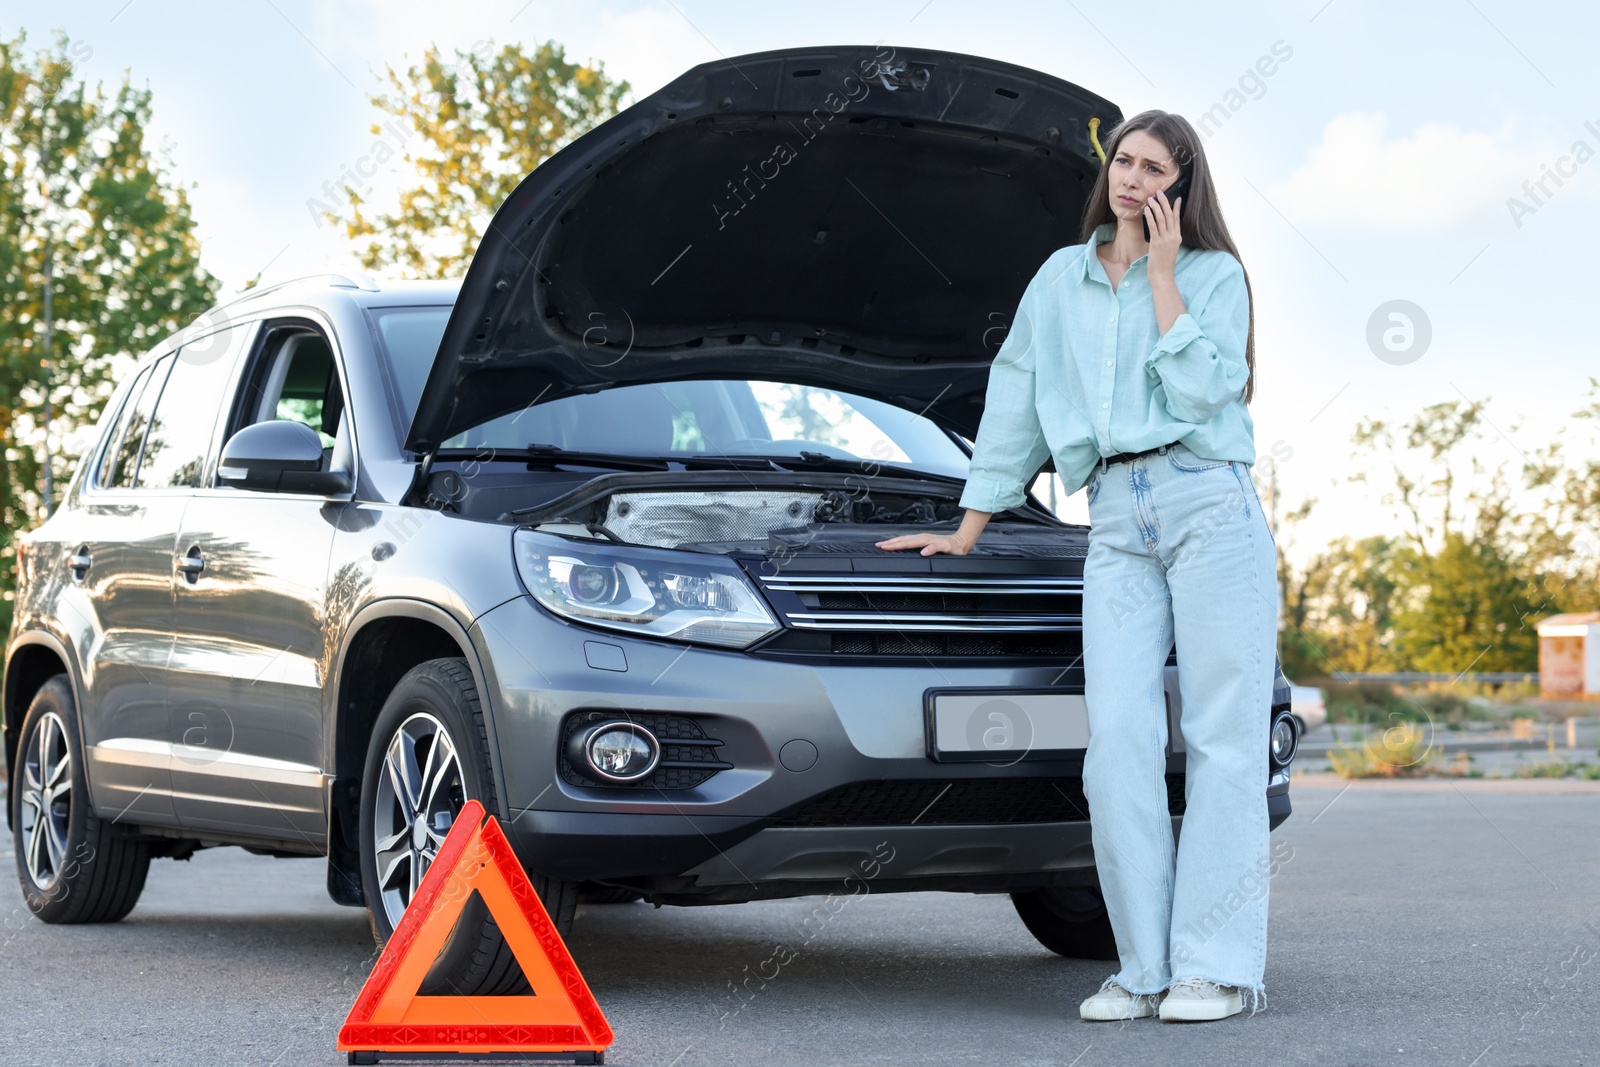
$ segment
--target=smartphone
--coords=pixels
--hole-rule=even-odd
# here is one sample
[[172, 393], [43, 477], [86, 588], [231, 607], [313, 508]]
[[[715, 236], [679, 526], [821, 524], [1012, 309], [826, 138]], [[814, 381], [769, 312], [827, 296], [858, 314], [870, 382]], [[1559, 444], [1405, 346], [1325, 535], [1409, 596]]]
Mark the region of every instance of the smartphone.
[[[1186, 197], [1190, 179], [1189, 175], [1183, 174], [1168, 189], [1164, 190], [1167, 199], [1170, 204], [1181, 196]], [[1145, 238], [1148, 243], [1150, 239], [1150, 230], [1148, 220], [1142, 217]], [[1181, 221], [1181, 208], [1178, 215]]]

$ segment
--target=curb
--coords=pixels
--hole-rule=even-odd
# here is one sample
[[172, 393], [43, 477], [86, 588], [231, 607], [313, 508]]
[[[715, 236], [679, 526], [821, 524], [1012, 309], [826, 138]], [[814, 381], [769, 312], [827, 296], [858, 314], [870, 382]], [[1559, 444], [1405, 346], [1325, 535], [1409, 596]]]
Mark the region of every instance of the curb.
[[1347, 779], [1331, 773], [1302, 772], [1291, 774], [1290, 783], [1291, 796], [1295, 789], [1302, 788], [1318, 790], [1351, 788], [1369, 790], [1405, 792], [1430, 792], [1451, 791], [1530, 795], [1600, 795], [1600, 780], [1561, 778], [1461, 778], [1450, 776], [1435, 776], [1416, 778], [1377, 778]]

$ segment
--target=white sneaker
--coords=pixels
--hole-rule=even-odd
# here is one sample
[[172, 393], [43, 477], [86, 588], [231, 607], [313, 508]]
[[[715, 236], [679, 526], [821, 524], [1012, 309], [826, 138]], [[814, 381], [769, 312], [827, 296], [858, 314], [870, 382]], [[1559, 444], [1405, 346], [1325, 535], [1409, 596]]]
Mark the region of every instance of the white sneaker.
[[1086, 1021], [1110, 1021], [1142, 1018], [1155, 1015], [1163, 994], [1133, 994], [1111, 979], [1107, 979], [1098, 992], [1083, 1001], [1080, 1006], [1080, 1018]]
[[1183, 978], [1171, 984], [1159, 1006], [1159, 1018], [1164, 1021], [1213, 1021], [1239, 1013], [1242, 1009], [1242, 999], [1238, 987], [1220, 985], [1205, 979]]

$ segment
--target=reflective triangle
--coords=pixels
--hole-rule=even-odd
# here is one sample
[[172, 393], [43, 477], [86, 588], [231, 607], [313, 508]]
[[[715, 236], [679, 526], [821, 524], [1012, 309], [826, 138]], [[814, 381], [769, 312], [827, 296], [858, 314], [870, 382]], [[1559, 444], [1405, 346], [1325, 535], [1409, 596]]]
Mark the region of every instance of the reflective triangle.
[[[475, 799], [465, 804], [367, 979], [339, 1033], [337, 1048], [344, 1051], [485, 1053], [490, 1052], [600, 1052], [613, 1042], [613, 1033], [499, 825]], [[471, 894], [480, 894], [527, 978], [534, 994], [514, 996], [420, 996], [417, 992]]]

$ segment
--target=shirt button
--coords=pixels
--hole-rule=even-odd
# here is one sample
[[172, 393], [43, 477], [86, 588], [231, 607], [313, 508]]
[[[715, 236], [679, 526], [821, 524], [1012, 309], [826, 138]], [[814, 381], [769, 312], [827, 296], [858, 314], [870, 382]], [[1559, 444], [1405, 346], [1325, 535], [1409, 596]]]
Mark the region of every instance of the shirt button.
[[1102, 408], [1104, 409], [1109, 407], [1109, 403], [1107, 402], [1102, 402]]
[[1109, 360], [1109, 359], [1105, 361], [1107, 366], [1114, 366], [1114, 360]]

